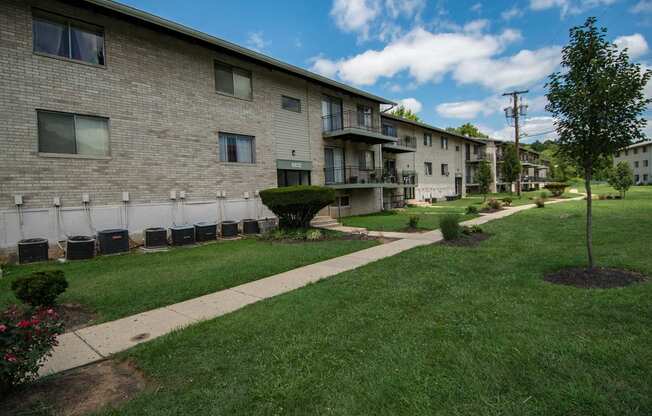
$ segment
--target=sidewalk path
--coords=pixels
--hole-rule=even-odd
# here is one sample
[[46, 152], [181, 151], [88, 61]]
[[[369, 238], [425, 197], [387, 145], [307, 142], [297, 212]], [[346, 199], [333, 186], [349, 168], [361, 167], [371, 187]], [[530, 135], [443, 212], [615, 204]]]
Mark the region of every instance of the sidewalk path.
[[[228, 289], [113, 321], [84, 328], [59, 336], [59, 344], [39, 372], [42, 376], [59, 372], [88, 364], [100, 360], [144, 342], [169, 333], [180, 328], [227, 314], [252, 303], [297, 289], [306, 285], [402, 252], [416, 247], [430, 244], [443, 240], [440, 230], [422, 233], [368, 232], [373, 236], [382, 236], [399, 240], [285, 272]], [[462, 225], [480, 225], [534, 207], [534, 203], [510, 208], [466, 221]], [[360, 228], [352, 230], [347, 227], [335, 227], [334, 229], [347, 232], [360, 232]], [[548, 204], [582, 199], [582, 197], [569, 199], [548, 201]]]

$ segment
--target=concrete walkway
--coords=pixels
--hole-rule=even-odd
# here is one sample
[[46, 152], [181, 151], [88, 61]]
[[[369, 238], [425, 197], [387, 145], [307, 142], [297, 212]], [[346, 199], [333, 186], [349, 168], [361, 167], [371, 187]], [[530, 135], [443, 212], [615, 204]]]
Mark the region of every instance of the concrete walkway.
[[[81, 366], [100, 360], [144, 342], [169, 333], [180, 328], [224, 315], [256, 302], [300, 288], [306, 285], [402, 252], [416, 247], [430, 244], [443, 240], [439, 230], [422, 233], [389, 233], [369, 232], [369, 235], [382, 236], [398, 240], [285, 272], [228, 289], [113, 321], [84, 328], [59, 336], [59, 344], [40, 371], [41, 376], [51, 374]], [[462, 225], [480, 225], [534, 207], [532, 204], [509, 208], [463, 222]], [[336, 230], [347, 232], [361, 232], [357, 228], [353, 230], [348, 227], [335, 227]], [[570, 199], [549, 201], [548, 204], [580, 199], [584, 197]]]

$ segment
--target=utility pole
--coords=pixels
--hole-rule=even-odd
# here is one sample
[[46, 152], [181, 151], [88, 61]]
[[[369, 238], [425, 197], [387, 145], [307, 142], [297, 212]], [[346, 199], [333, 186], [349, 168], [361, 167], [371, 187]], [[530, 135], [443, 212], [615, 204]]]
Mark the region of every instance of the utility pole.
[[[519, 120], [521, 116], [525, 116], [527, 108], [527, 105], [519, 104], [518, 96], [529, 92], [529, 90], [516, 91], [508, 92], [501, 95], [512, 97], [512, 108], [508, 107], [504, 109], [507, 120], [508, 119], [514, 118], [515, 138], [515, 147], [517, 160], [520, 162], [520, 154], [519, 143], [520, 135]], [[516, 189], [519, 199], [521, 195], [521, 175], [520, 173], [516, 183]]]

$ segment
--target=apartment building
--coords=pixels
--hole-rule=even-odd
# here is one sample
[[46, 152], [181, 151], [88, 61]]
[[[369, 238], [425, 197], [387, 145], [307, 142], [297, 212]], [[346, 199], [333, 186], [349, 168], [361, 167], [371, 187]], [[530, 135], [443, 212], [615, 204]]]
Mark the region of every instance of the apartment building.
[[626, 161], [630, 166], [633, 172], [633, 179], [635, 184], [652, 184], [652, 167], [651, 163], [652, 159], [652, 141], [645, 141], [630, 146], [618, 152], [614, 156], [614, 165], [622, 161]]
[[408, 178], [414, 178], [415, 186], [407, 187], [386, 197], [393, 201], [412, 200], [422, 201], [439, 200], [455, 196], [462, 196], [466, 194], [466, 160], [470, 147], [484, 145], [481, 141], [460, 135], [426, 124], [383, 113], [382, 117], [383, 129], [387, 135], [395, 136], [399, 144], [383, 145], [383, 164], [389, 169], [396, 169], [401, 172], [401, 176], [406, 183], [412, 183]]
[[[506, 145], [510, 143], [494, 139], [480, 138], [476, 138], [482, 144], [470, 144], [471, 147], [467, 153], [467, 159], [466, 180], [468, 192], [478, 192], [478, 185], [475, 180], [478, 167], [480, 162], [486, 161], [490, 164], [493, 180], [491, 186], [491, 192], [507, 192], [515, 190], [515, 185], [505, 181], [502, 174], [502, 165], [504, 158]], [[522, 167], [521, 178], [521, 184], [522, 190], [527, 191], [542, 189], [549, 180], [549, 174], [550, 170], [549, 161], [542, 158], [540, 153], [520, 146], [519, 155]]]
[[135, 235], [147, 227], [271, 216], [258, 197], [259, 189], [297, 184], [328, 185], [338, 190], [338, 200], [334, 208], [345, 215], [375, 212], [387, 205], [384, 199], [415, 185], [416, 176], [401, 176], [393, 169], [384, 169], [383, 149], [402, 146], [396, 136], [385, 134], [381, 126], [380, 106], [393, 102], [124, 5], [105, 0], [5, 0], [0, 5], [0, 103], [2, 107], [0, 137], [0, 249], [13, 248], [21, 238], [46, 237], [53, 243], [68, 235], [91, 234], [100, 229], [123, 227]]

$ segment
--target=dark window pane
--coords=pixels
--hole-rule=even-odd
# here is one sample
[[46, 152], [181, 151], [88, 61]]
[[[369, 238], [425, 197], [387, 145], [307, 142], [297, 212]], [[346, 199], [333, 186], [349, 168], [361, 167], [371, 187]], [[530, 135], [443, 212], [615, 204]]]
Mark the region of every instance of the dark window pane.
[[237, 162], [238, 160], [237, 153], [237, 149], [236, 138], [234, 137], [229, 137], [227, 141], [227, 160], [230, 162]]
[[48, 153], [55, 153], [76, 154], [74, 119], [72, 115], [66, 114], [43, 112], [38, 112], [38, 124], [39, 146], [39, 152]]
[[292, 111], [299, 113], [301, 112], [301, 102], [299, 99], [291, 98], [293, 97], [282, 96], [282, 108], [287, 110]]
[[69, 57], [68, 30], [66, 24], [42, 19], [34, 19], [33, 23], [34, 47], [34, 51], [65, 57]]
[[95, 30], [72, 26], [71, 29], [71, 58], [93, 64], [104, 65], [104, 37], [101, 29], [95, 29]]
[[233, 74], [231, 67], [229, 66], [218, 63], [215, 63], [215, 68], [216, 90], [220, 92], [226, 93], [231, 95], [234, 93]]

